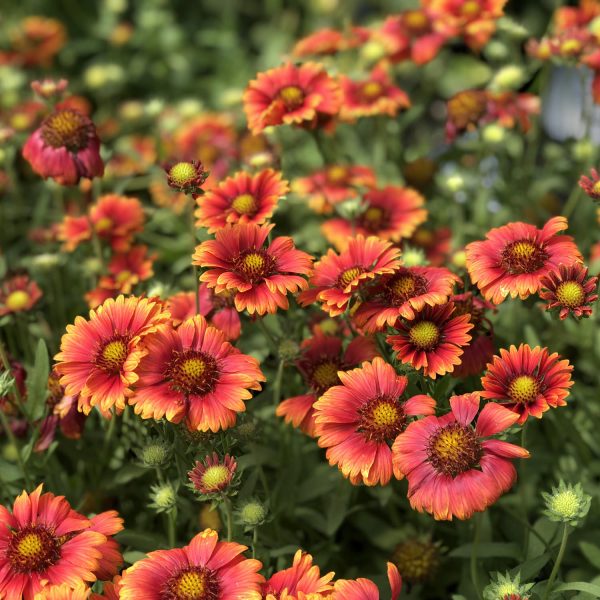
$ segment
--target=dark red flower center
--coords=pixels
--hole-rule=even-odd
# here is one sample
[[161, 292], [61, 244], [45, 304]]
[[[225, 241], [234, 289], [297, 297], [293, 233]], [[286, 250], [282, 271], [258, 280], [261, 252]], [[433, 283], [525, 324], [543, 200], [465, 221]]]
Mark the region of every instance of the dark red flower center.
[[440, 338], [440, 329], [433, 321], [419, 321], [410, 328], [408, 333], [410, 341], [420, 350], [431, 350], [437, 346]]
[[370, 206], [359, 216], [359, 225], [371, 232], [378, 232], [384, 226], [388, 219], [387, 211], [380, 207], [376, 206]]
[[400, 306], [409, 299], [426, 293], [428, 288], [428, 282], [425, 277], [408, 272], [400, 272], [387, 282], [385, 294], [390, 304], [396, 306]]
[[118, 334], [107, 340], [105, 340], [96, 354], [95, 363], [98, 367], [108, 373], [115, 374], [120, 372], [129, 354], [129, 346], [128, 348], [129, 337]]
[[233, 200], [231, 205], [234, 210], [240, 215], [252, 215], [257, 212], [258, 205], [256, 200], [254, 196], [248, 193], [247, 193], [236, 196]]
[[189, 350], [182, 352], [174, 352], [171, 360], [167, 367], [165, 376], [170, 382], [171, 388], [186, 395], [203, 395], [210, 392], [214, 389], [218, 376], [218, 366], [216, 360], [211, 356], [200, 351]]
[[562, 306], [573, 309], [579, 307], [584, 303], [586, 295], [583, 287], [579, 282], [571, 280], [562, 282], [557, 286], [555, 294], [557, 299]]
[[339, 363], [333, 360], [325, 360], [317, 364], [313, 369], [311, 375], [311, 380], [312, 386], [317, 392], [320, 395], [331, 387], [339, 384], [340, 382], [338, 375], [340, 368]]
[[369, 81], [360, 85], [359, 90], [359, 96], [361, 100], [367, 103], [373, 102], [380, 98], [384, 94], [385, 90], [384, 86], [380, 83], [376, 81]]
[[508, 387], [508, 394], [515, 403], [522, 404], [528, 404], [535, 401], [541, 389], [540, 382], [534, 377], [530, 375], [524, 374], [516, 377], [511, 381]]
[[234, 268], [247, 282], [255, 283], [273, 274], [276, 270], [276, 260], [264, 250], [260, 249], [255, 250], [247, 250], [241, 253], [234, 261]]
[[361, 274], [365, 272], [364, 268], [360, 266], [355, 266], [350, 268], [343, 271], [339, 276], [337, 282], [337, 287], [344, 289], [358, 278]]
[[219, 597], [220, 588], [218, 579], [216, 573], [212, 570], [205, 567], [195, 566], [180, 571], [167, 580], [161, 591], [161, 599], [166, 600], [217, 600]]
[[371, 440], [381, 443], [388, 441], [392, 441], [404, 430], [406, 423], [406, 416], [403, 409], [402, 403], [396, 398], [382, 395], [368, 400], [358, 411], [360, 418], [359, 430], [367, 440]]
[[454, 477], [477, 466], [483, 453], [482, 447], [472, 427], [468, 427], [455, 422], [441, 428], [429, 439], [427, 450], [428, 460], [438, 472], [448, 476]]
[[278, 93], [278, 97], [282, 100], [285, 106], [289, 110], [296, 110], [304, 103], [305, 95], [303, 91], [300, 87], [293, 85], [281, 87]]
[[6, 555], [13, 569], [20, 573], [41, 573], [58, 562], [61, 556], [60, 549], [61, 545], [60, 541], [51, 530], [41, 525], [30, 525], [13, 533], [6, 551]]
[[509, 274], [514, 275], [529, 273], [533, 273], [543, 267], [549, 256], [540, 245], [530, 240], [525, 239], [509, 243], [502, 252], [501, 259], [501, 265]]
[[45, 143], [54, 148], [66, 147], [70, 152], [76, 152], [86, 147], [88, 143], [90, 136], [93, 132], [93, 125], [87, 117], [76, 111], [67, 109], [55, 112], [46, 118], [41, 127], [41, 136]]

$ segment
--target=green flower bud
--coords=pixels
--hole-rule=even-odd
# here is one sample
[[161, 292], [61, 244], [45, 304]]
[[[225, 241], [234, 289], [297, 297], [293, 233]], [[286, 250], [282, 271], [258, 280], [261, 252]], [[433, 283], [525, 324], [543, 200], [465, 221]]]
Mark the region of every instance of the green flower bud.
[[508, 571], [504, 576], [500, 573], [495, 573], [490, 584], [484, 589], [483, 594], [484, 600], [527, 600], [531, 597], [527, 592], [533, 587], [534, 583], [520, 584], [520, 572], [514, 579], [510, 577]]
[[158, 513], [169, 511], [175, 507], [177, 499], [176, 491], [170, 483], [166, 483], [164, 484], [159, 484], [151, 487], [150, 499], [151, 499], [150, 507], [155, 509]]
[[249, 527], [255, 527], [261, 525], [265, 521], [267, 514], [267, 509], [263, 504], [256, 500], [250, 500], [243, 505], [239, 510], [238, 516], [241, 523]]
[[590, 508], [591, 500], [591, 496], [585, 493], [582, 487], [579, 483], [574, 486], [570, 484], [566, 484], [561, 480], [557, 489], [553, 487], [551, 493], [542, 493], [546, 506], [544, 513], [551, 521], [566, 523], [575, 526], [586, 516]]
[[139, 454], [140, 458], [145, 466], [152, 468], [160, 467], [168, 461], [170, 454], [170, 447], [164, 443], [157, 440], [146, 445]]
[[284, 339], [280, 344], [278, 350], [280, 359], [284, 361], [290, 361], [296, 358], [298, 354], [300, 349], [298, 344], [294, 340], [288, 339]]

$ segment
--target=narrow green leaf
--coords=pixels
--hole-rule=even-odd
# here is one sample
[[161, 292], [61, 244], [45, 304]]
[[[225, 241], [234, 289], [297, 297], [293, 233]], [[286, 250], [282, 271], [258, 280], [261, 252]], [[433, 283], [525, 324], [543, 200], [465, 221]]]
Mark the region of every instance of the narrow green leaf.
[[40, 419], [44, 414], [47, 395], [47, 391], [49, 371], [49, 360], [47, 348], [43, 339], [40, 339], [37, 345], [33, 369], [30, 373], [28, 379], [28, 396], [26, 404], [26, 412], [30, 419], [34, 421]]
[[567, 582], [569, 583], [564, 583], [552, 588], [552, 593], [556, 592], [571, 591], [578, 591], [588, 593], [600, 598], [600, 585], [596, 585], [591, 583], [583, 582]]
[[581, 551], [591, 565], [595, 567], [600, 569], [600, 548], [594, 544], [587, 542], [583, 541], [579, 543]]

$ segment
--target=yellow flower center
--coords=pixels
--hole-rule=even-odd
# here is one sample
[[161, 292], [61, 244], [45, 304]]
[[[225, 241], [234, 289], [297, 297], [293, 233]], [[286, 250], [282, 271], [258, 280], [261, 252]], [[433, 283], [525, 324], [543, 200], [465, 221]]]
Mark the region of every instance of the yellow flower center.
[[328, 168], [327, 173], [327, 178], [331, 183], [335, 183], [339, 184], [345, 182], [348, 176], [348, 170], [345, 166], [336, 165]]
[[218, 490], [228, 482], [230, 471], [225, 465], [215, 465], [207, 468], [202, 477], [202, 483], [207, 490]]
[[396, 406], [395, 406], [390, 403], [381, 403], [373, 408], [372, 415], [373, 423], [378, 427], [387, 427], [395, 424], [399, 416], [399, 412]]
[[565, 518], [572, 518], [577, 516], [580, 506], [580, 500], [577, 494], [573, 490], [567, 490], [557, 493], [552, 499], [550, 509]]
[[410, 539], [397, 546], [395, 550], [392, 558], [402, 575], [403, 579], [415, 583], [423, 581], [433, 574], [439, 563], [439, 548], [434, 544], [416, 539]]
[[269, 255], [266, 251], [260, 250], [250, 250], [242, 253], [235, 259], [234, 264], [235, 269], [243, 275], [249, 282], [257, 282], [263, 278], [267, 277], [276, 271], [276, 262], [274, 258]]
[[113, 227], [113, 221], [108, 217], [102, 217], [96, 222], [95, 227], [97, 232], [100, 233], [106, 232]]
[[520, 375], [513, 379], [511, 383], [509, 384], [508, 393], [511, 399], [515, 402], [525, 404], [534, 402], [540, 390], [540, 385], [536, 378], [529, 375]]
[[104, 370], [111, 373], [118, 373], [122, 368], [127, 358], [128, 352], [128, 347], [123, 339], [114, 339], [106, 344], [102, 350], [98, 359], [98, 365]]
[[339, 383], [339, 379], [338, 375], [339, 365], [333, 362], [330, 361], [319, 364], [314, 370], [312, 376], [319, 389], [326, 389]]
[[287, 109], [292, 110], [298, 108], [303, 104], [304, 100], [304, 93], [300, 87], [292, 85], [290, 86], [286, 86], [280, 89], [278, 94], [281, 99], [284, 103]]
[[475, 0], [469, 0], [462, 5], [461, 11], [462, 15], [469, 17], [475, 16], [479, 14], [481, 10], [480, 4]]
[[370, 229], [377, 229], [381, 227], [384, 216], [384, 211], [381, 207], [371, 206], [363, 213], [362, 218], [363, 225]]
[[358, 278], [364, 271], [361, 267], [356, 266], [348, 269], [342, 272], [338, 279], [339, 287], [345, 288]]
[[600, 180], [597, 180], [592, 187], [592, 192], [595, 194], [600, 194]]
[[397, 278], [399, 279], [395, 280], [392, 287], [394, 292], [399, 295], [408, 295], [415, 291], [415, 279], [411, 275], [407, 275]]
[[418, 229], [414, 234], [412, 239], [415, 244], [426, 247], [430, 245], [434, 242], [434, 233], [426, 229]]
[[405, 24], [410, 29], [418, 31], [424, 29], [428, 24], [428, 20], [426, 16], [423, 11], [417, 10], [405, 11], [403, 19]]
[[65, 147], [70, 151], [75, 152], [84, 148], [87, 144], [91, 130], [93, 126], [89, 120], [84, 115], [72, 110], [68, 109], [58, 111], [48, 116], [42, 125], [41, 136], [45, 143], [50, 146], [56, 148]]
[[371, 440], [381, 443], [395, 439], [400, 432], [405, 428], [406, 419], [402, 405], [398, 399], [382, 395], [369, 399], [358, 411], [360, 418], [359, 430], [367, 440]]
[[8, 295], [5, 304], [8, 309], [12, 311], [20, 311], [25, 309], [28, 305], [30, 301], [30, 296], [26, 291], [22, 290], [16, 290]]
[[563, 306], [570, 308], [575, 308], [581, 305], [585, 299], [585, 292], [581, 284], [576, 281], [566, 281], [558, 284], [556, 291], [556, 297]]
[[514, 244], [512, 248], [512, 255], [520, 259], [528, 259], [532, 257], [535, 252], [537, 248], [533, 243], [526, 241], [519, 241]]
[[502, 252], [501, 257], [501, 266], [505, 268], [510, 274], [517, 275], [527, 273], [531, 273], [541, 268], [545, 263], [548, 256], [544, 250], [537, 244], [529, 240], [518, 240], [507, 245]]
[[243, 263], [246, 268], [251, 271], [260, 271], [264, 267], [265, 261], [264, 257], [257, 253], [250, 253], [243, 258]]
[[243, 215], [249, 215], [255, 213], [257, 208], [257, 203], [255, 198], [250, 194], [243, 194], [236, 197], [232, 202], [232, 207], [238, 214]]
[[60, 541], [46, 527], [39, 525], [31, 525], [21, 530], [13, 532], [5, 551], [12, 568], [19, 573], [41, 573], [60, 559]]
[[481, 445], [472, 427], [466, 427], [458, 423], [452, 423], [442, 428], [431, 437], [428, 446], [428, 458], [435, 469], [442, 473], [453, 477], [472, 468], [478, 463], [482, 453]]
[[119, 272], [116, 277], [116, 282], [120, 285], [129, 280], [132, 276], [133, 275], [131, 271], [127, 270], [122, 270], [124, 271]]
[[187, 162], [179, 162], [172, 167], [169, 171], [169, 176], [176, 185], [183, 186], [189, 183], [195, 179], [197, 175], [196, 168], [193, 163]]
[[159, 597], [168, 600], [214, 600], [220, 596], [218, 580], [213, 571], [204, 567], [190, 567], [181, 571], [169, 579], [161, 590], [157, 590]]
[[208, 392], [213, 388], [217, 375], [218, 368], [215, 359], [208, 355], [197, 351], [189, 350], [182, 354], [180, 353], [175, 353], [174, 357], [167, 369], [165, 376], [171, 383], [171, 385], [175, 390], [187, 394], [202, 395]]
[[378, 82], [374, 81], [370, 81], [362, 84], [360, 91], [362, 96], [367, 100], [372, 101], [378, 98], [382, 95], [383, 91], [383, 86]]
[[430, 350], [435, 347], [439, 340], [440, 332], [438, 326], [434, 323], [430, 321], [420, 321], [413, 326], [409, 331], [409, 337], [411, 342], [421, 350]]
[[20, 540], [17, 545], [17, 550], [22, 557], [29, 559], [35, 558], [37, 556], [43, 551], [43, 544], [39, 535], [35, 533], [29, 533]]
[[576, 54], [581, 50], [582, 46], [581, 42], [576, 39], [568, 39], [561, 43], [560, 50], [561, 54], [571, 55]]

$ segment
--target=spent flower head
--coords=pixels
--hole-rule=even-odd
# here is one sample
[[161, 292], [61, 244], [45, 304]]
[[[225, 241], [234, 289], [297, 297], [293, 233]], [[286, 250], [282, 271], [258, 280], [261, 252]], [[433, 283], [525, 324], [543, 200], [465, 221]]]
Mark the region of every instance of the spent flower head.
[[528, 600], [531, 596], [527, 593], [533, 587], [534, 583], [520, 584], [520, 572], [513, 579], [508, 572], [504, 575], [498, 572], [492, 576], [492, 582], [484, 589], [483, 594], [484, 600]]
[[551, 521], [560, 522], [574, 526], [577, 526], [582, 519], [586, 516], [589, 511], [591, 502], [591, 496], [585, 493], [580, 483], [575, 485], [567, 484], [561, 480], [558, 487], [553, 487], [551, 493], [541, 493], [547, 507], [543, 512]]

